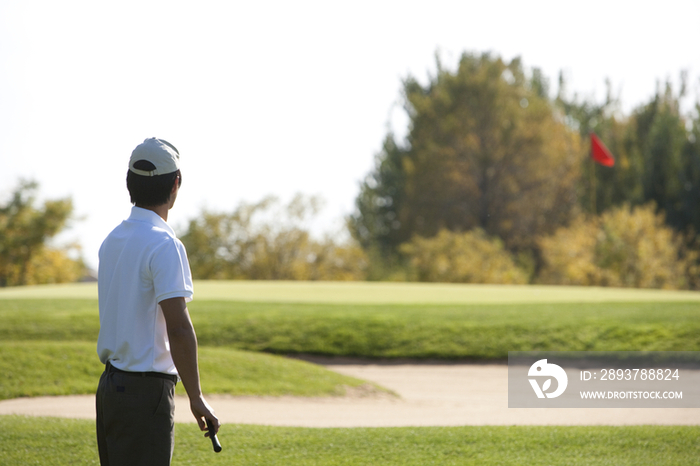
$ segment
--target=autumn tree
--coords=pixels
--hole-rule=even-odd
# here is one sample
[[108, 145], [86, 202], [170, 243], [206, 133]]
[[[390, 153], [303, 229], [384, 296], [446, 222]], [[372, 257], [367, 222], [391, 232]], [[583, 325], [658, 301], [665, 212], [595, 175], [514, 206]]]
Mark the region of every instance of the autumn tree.
[[74, 245], [62, 248], [50, 247], [47, 242], [64, 229], [71, 217], [73, 210], [72, 202], [69, 198], [45, 201], [41, 207], [36, 207], [36, 196], [38, 184], [32, 181], [21, 181], [12, 193], [8, 202], [0, 207], [0, 286], [6, 286], [70, 282], [77, 281], [82, 275], [85, 268], [82, 260], [70, 258], [69, 251], [78, 247]]
[[417, 235], [428, 239], [442, 230], [465, 231], [480, 228], [489, 236], [500, 238], [508, 250], [521, 250], [536, 247], [535, 238], [567, 223], [578, 204], [576, 189], [582, 154], [579, 136], [558, 118], [547, 96], [546, 81], [539, 71], [528, 79], [519, 58], [508, 63], [487, 54], [479, 56], [463, 54], [455, 71], [446, 70], [437, 60], [437, 72], [425, 86], [410, 76], [404, 83], [405, 108], [410, 119], [408, 137], [400, 143], [388, 133], [374, 169], [367, 177], [356, 200], [357, 211], [349, 220], [351, 231], [367, 251], [376, 250], [383, 258], [395, 254], [399, 246]]
[[257, 279], [280, 280], [363, 280], [367, 260], [361, 248], [350, 240], [346, 242], [338, 241], [328, 235], [321, 239], [314, 238], [310, 231], [309, 223], [320, 209], [320, 198], [299, 195], [286, 205], [282, 205], [277, 198], [269, 197], [257, 203], [243, 202], [231, 213], [205, 211], [190, 221], [187, 230], [181, 237], [187, 249], [193, 276], [199, 279]]

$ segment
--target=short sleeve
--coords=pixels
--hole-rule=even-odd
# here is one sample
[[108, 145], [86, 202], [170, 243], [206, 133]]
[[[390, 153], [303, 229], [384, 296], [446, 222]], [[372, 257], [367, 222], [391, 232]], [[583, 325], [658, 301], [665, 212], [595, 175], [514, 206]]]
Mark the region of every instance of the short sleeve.
[[177, 238], [170, 238], [162, 245], [156, 249], [150, 262], [150, 266], [153, 279], [153, 285], [157, 303], [169, 298], [182, 297], [191, 302], [193, 295], [193, 288], [191, 272], [184, 245]]

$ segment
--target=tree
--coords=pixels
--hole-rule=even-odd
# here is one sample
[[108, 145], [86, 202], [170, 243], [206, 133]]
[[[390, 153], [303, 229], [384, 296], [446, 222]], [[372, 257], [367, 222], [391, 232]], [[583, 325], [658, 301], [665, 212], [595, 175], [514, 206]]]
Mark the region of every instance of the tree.
[[361, 248], [352, 242], [344, 244], [336, 241], [329, 237], [319, 240], [313, 238], [307, 222], [319, 212], [320, 199], [298, 195], [288, 204], [282, 207], [276, 198], [269, 197], [257, 203], [242, 203], [231, 213], [218, 213], [206, 211], [196, 218], [190, 221], [186, 232], [181, 238], [187, 249], [193, 276], [200, 279], [258, 279], [281, 280], [358, 280], [364, 278], [367, 259]]
[[666, 215], [667, 223], [677, 229], [686, 229], [690, 224], [691, 218], [696, 216], [697, 205], [691, 207], [690, 211], [684, 211], [684, 198], [692, 193], [693, 183], [697, 191], [698, 165], [700, 161], [700, 152], [695, 151], [686, 124], [686, 120], [681, 113], [680, 108], [683, 91], [678, 95], [674, 94], [671, 84], [667, 82], [664, 93], [658, 92], [649, 104], [638, 109], [635, 114], [636, 130], [644, 163], [644, 169], [642, 178], [645, 202], [653, 201]]
[[[591, 161], [586, 153], [583, 158], [580, 201], [584, 210], [596, 214], [626, 203], [641, 205], [654, 202], [660, 212], [664, 212], [667, 223], [678, 230], [687, 230], [691, 227], [696, 231], [700, 231], [700, 215], [697, 208], [697, 202], [700, 198], [700, 147], [697, 136], [700, 107], [696, 102], [694, 114], [684, 115], [682, 111], [686, 85], [686, 74], [682, 73], [680, 91], [675, 92], [670, 82], [659, 88], [649, 102], [638, 106], [629, 116], [622, 115], [619, 109], [619, 101], [612, 96], [609, 82], [607, 97], [601, 105], [590, 100], [580, 100], [575, 94], [572, 99], [566, 96], [565, 83], [560, 78], [560, 88], [556, 103], [565, 116], [565, 121], [574, 129], [579, 130], [582, 137], [586, 137], [592, 131], [598, 134], [616, 157], [615, 167], [601, 167]], [[590, 208], [595, 198], [595, 211]], [[582, 150], [589, 151], [587, 144]]]
[[62, 248], [51, 248], [47, 246], [47, 241], [63, 230], [72, 216], [73, 207], [70, 198], [45, 201], [41, 208], [35, 208], [38, 183], [22, 180], [13, 192], [8, 202], [0, 208], [0, 286], [6, 286], [68, 282], [77, 281], [83, 274], [85, 267], [80, 259], [75, 260], [69, 257], [69, 250], [78, 248], [74, 245]]
[[696, 233], [700, 233], [700, 195], [700, 102], [695, 102], [694, 115], [690, 122], [690, 130], [687, 137], [687, 141], [683, 150], [682, 159], [681, 179], [683, 192], [682, 201], [680, 208], [682, 213], [681, 224], [687, 226], [686, 229]]
[[590, 156], [591, 147], [588, 143], [582, 145], [580, 155], [582, 176], [579, 180], [579, 200], [582, 210], [595, 215], [611, 207], [627, 202], [637, 205], [643, 203], [643, 190], [640, 181], [643, 170], [643, 162], [635, 134], [631, 133], [631, 120], [621, 114], [619, 101], [613, 94], [610, 81], [606, 82], [607, 89], [606, 98], [601, 104], [589, 99], [580, 99], [578, 95], [568, 96], [564, 79], [560, 75], [558, 95], [555, 100], [555, 105], [564, 114], [564, 120], [571, 129], [578, 131], [582, 139], [588, 141], [591, 132], [596, 133], [604, 142], [614, 155], [616, 162], [614, 167], [604, 167], [594, 163]]
[[518, 58], [507, 64], [487, 54], [479, 56], [464, 54], [455, 72], [444, 69], [437, 60], [437, 73], [425, 87], [410, 76], [404, 83], [404, 96], [410, 121], [408, 139], [400, 146], [389, 133], [374, 168], [362, 184], [356, 201], [357, 211], [349, 220], [352, 232], [366, 250], [377, 249], [384, 258], [396, 253], [399, 246], [417, 235], [428, 239], [442, 230], [463, 231], [481, 228], [490, 236], [500, 237], [509, 250], [521, 250], [536, 247], [535, 238], [567, 223], [578, 204], [576, 188], [581, 162], [580, 137], [556, 117], [553, 107], [546, 97], [546, 83], [540, 73], [535, 73], [534, 80], [528, 81]]

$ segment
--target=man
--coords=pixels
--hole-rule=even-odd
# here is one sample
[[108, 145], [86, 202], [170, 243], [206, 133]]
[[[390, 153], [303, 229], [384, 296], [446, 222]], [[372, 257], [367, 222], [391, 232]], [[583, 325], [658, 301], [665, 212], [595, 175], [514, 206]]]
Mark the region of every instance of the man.
[[206, 436], [217, 434], [220, 423], [202, 395], [198, 368], [196, 335], [186, 305], [193, 297], [193, 286], [185, 248], [167, 223], [168, 212], [175, 203], [182, 181], [178, 150], [165, 140], [150, 138], [135, 148], [131, 156], [127, 176], [127, 186], [133, 206], [130, 217], [114, 229], [103, 242], [99, 252], [98, 286], [100, 323], [97, 351], [106, 368], [100, 379], [96, 396], [98, 448], [101, 464], [111, 466], [170, 465], [174, 442], [174, 389], [179, 376], [188, 394], [191, 410], [202, 431], [206, 431], [206, 420], [212, 423], [213, 432], [207, 432]]

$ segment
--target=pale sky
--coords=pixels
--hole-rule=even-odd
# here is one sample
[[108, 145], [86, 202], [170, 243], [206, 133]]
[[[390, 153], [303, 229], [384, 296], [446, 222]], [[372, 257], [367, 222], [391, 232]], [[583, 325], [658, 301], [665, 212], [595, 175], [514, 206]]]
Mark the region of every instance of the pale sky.
[[80, 241], [87, 264], [96, 268], [98, 247], [109, 231], [128, 215], [130, 207], [125, 181], [129, 154], [146, 137], [166, 138], [181, 152], [184, 184], [168, 222], [179, 231], [204, 208], [231, 212], [242, 200], [256, 201], [272, 193], [287, 201], [297, 192], [324, 197], [326, 201], [318, 232], [340, 229], [343, 217], [352, 212], [360, 182], [371, 169], [388, 127], [405, 135], [407, 120], [401, 109], [401, 81], [410, 74], [424, 82], [435, 69], [436, 50], [446, 68], [453, 68], [462, 52], [490, 52], [508, 60], [520, 55], [526, 68], [541, 67], [554, 92], [560, 69], [567, 75], [571, 90], [602, 99], [608, 77], [627, 111], [652, 97], [658, 81], [677, 81], [681, 70], [689, 70], [692, 97], [697, 98], [700, 87], [700, 1], [563, 1], [296, 1], [250, 2], [218, 1], [126, 1], [109, 3], [90, 1], [0, 0], [0, 201], [4, 202], [20, 177], [38, 180], [42, 198], [72, 197], [80, 221], [60, 239]]

